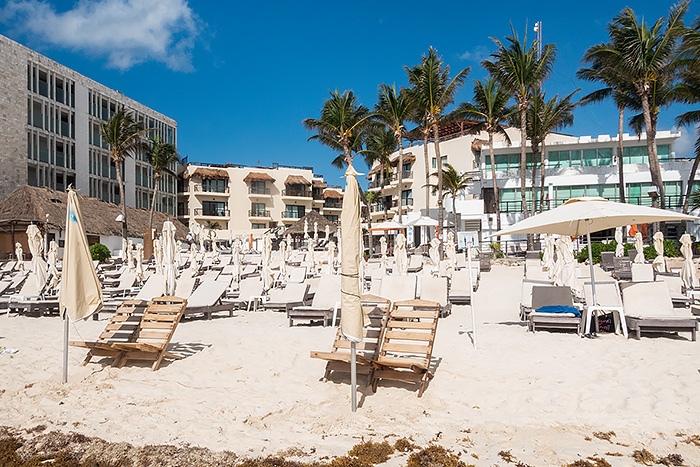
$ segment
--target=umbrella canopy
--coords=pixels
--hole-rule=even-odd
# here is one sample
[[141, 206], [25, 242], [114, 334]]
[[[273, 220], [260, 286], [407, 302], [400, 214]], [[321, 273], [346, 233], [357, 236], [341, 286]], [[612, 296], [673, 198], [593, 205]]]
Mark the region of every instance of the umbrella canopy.
[[39, 291], [44, 289], [48, 276], [47, 265], [42, 258], [43, 244], [43, 236], [37, 226], [32, 224], [27, 227], [27, 234], [30, 251], [32, 255], [32, 271], [35, 276]]
[[681, 247], [680, 249], [684, 259], [684, 261], [681, 272], [681, 278], [687, 290], [698, 287], [698, 281], [694, 264], [692, 258], [693, 258], [692, 247], [692, 240], [689, 234], [685, 233], [680, 238]]
[[615, 252], [615, 256], [618, 257], [624, 257], [623, 234], [622, 227], [617, 227], [615, 233], [615, 239], [617, 244]]
[[638, 231], [635, 235], [635, 249], [637, 253], [634, 260], [634, 263], [639, 264], [645, 264], [645, 258], [643, 248], [643, 238], [642, 233]]
[[425, 216], [421, 216], [421, 217], [407, 223], [406, 225], [409, 226], [424, 226], [433, 227], [438, 226], [438, 221], [429, 217]]
[[102, 290], [92, 260], [85, 231], [83, 227], [82, 217], [78, 203], [76, 192], [72, 189], [68, 192], [67, 215], [66, 222], [62, 285], [59, 296], [60, 310], [65, 313], [74, 321], [88, 317], [101, 309], [103, 304]]
[[175, 295], [176, 281], [175, 248], [176, 250], [175, 239], [175, 225], [169, 221], [163, 223], [162, 236], [162, 244], [161, 244], [163, 260], [165, 280], [165, 287], [166, 295], [171, 296]]
[[666, 272], [666, 266], [664, 256], [664, 247], [663, 243], [664, 241], [664, 237], [662, 232], [659, 231], [654, 234], [653, 239], [653, 243], [657, 256], [654, 260], [652, 266], [659, 272]]
[[388, 220], [372, 226], [371, 231], [397, 230], [400, 230], [406, 227], [404, 225], [394, 221]]
[[396, 237], [394, 252], [395, 261], [396, 267], [396, 272], [400, 275], [407, 275], [407, 269], [408, 265], [407, 256], [406, 243], [406, 239], [403, 233], [399, 233]]

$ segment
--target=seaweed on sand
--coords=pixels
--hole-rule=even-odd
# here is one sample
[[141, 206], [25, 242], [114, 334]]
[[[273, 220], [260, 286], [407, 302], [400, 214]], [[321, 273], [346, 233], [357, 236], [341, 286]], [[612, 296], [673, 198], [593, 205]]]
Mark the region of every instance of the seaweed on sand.
[[360, 462], [371, 464], [380, 464], [386, 462], [389, 458], [390, 455], [394, 453], [394, 447], [385, 441], [381, 442], [374, 442], [370, 441], [364, 441], [355, 445], [348, 453], [349, 456], [356, 457]]
[[406, 467], [469, 467], [466, 463], [460, 460], [458, 455], [456, 455], [450, 450], [436, 444], [432, 444], [417, 452], [412, 453], [409, 457]]

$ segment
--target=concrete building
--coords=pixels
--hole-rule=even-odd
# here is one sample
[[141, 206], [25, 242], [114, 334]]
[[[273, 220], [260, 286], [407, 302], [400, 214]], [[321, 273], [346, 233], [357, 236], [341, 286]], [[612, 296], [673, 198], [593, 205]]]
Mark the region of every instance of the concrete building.
[[343, 196], [341, 187], [329, 187], [320, 175], [315, 175], [312, 168], [276, 165], [272, 167], [254, 167], [229, 164], [225, 165], [200, 165], [190, 164], [185, 167], [178, 186], [178, 218], [186, 224], [193, 222], [205, 225], [209, 221], [219, 225], [218, 238], [228, 239], [229, 235], [236, 236], [253, 233], [261, 234], [268, 229], [290, 225], [303, 217], [308, 211], [315, 210], [332, 222], [339, 222]]
[[[120, 108], [125, 107], [147, 128], [152, 129], [149, 136], [159, 136], [160, 140], [177, 145], [177, 123], [173, 120], [26, 47], [0, 35], [0, 145], [0, 200], [11, 193], [13, 189], [21, 185], [44, 186], [61, 191], [72, 184], [84, 194], [114, 203], [120, 202], [115, 166], [110, 159], [107, 144], [102, 140], [100, 126]], [[149, 208], [153, 190], [153, 172], [143, 156], [127, 158], [122, 169], [125, 186], [126, 205], [138, 208]], [[167, 174], [162, 180], [156, 205], [157, 210], [175, 214], [176, 178]]]

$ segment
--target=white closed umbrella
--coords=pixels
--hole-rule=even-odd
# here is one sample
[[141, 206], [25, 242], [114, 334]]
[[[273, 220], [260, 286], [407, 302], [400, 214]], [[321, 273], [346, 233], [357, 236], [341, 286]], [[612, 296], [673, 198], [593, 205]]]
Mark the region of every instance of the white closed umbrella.
[[281, 240], [280, 243], [280, 275], [285, 278], [287, 274], [287, 244], [285, 240]]
[[127, 248], [128, 246], [126, 238], [122, 238], [121, 242], [122, 248], [121, 252], [120, 257], [124, 263], [127, 259]]
[[262, 254], [262, 274], [263, 290], [268, 291], [272, 287], [273, 277], [271, 269], [271, 256], [272, 248], [270, 236], [266, 233], [263, 237]]
[[203, 225], [199, 224], [198, 229], [198, 239], [200, 250], [204, 255], [205, 250], [205, 246], [204, 244], [206, 236], [206, 229]]
[[195, 243], [190, 244], [190, 251], [189, 255], [190, 261], [190, 266], [189, 268], [191, 272], [191, 276], [195, 276], [199, 269], [199, 264], [197, 260], [197, 248]]
[[15, 254], [18, 262], [17, 266], [17, 270], [20, 271], [24, 271], [25, 269], [23, 257], [23, 249], [21, 243], [17, 242], [16, 241], [15, 248]]
[[43, 290], [48, 278], [48, 268], [41, 256], [43, 251], [43, 236], [37, 226], [32, 224], [27, 227], [27, 233], [29, 248], [32, 255], [31, 268], [36, 280], [40, 292]]
[[387, 265], [387, 243], [386, 239], [383, 235], [380, 239], [381, 267], [385, 269]]
[[698, 285], [698, 281], [696, 273], [695, 264], [693, 263], [692, 240], [689, 234], [686, 233], [681, 236], [680, 240], [681, 246], [680, 250], [684, 259], [683, 265], [681, 271], [681, 278], [686, 289], [695, 289]]
[[430, 242], [429, 253], [429, 257], [433, 265], [432, 269], [432, 273], [435, 277], [439, 274], [440, 258], [440, 254], [439, 250], [441, 241], [435, 236]]
[[664, 237], [662, 232], [658, 231], [653, 235], [653, 243], [657, 256], [653, 261], [652, 265], [657, 272], [666, 272], [666, 265], [664, 257]]
[[292, 238], [291, 234], [287, 234], [286, 238], [288, 251], [287, 250], [288, 259], [291, 254], [293, 249]]
[[622, 227], [616, 227], [615, 230], [615, 241], [617, 242], [617, 246], [615, 248], [615, 254], [618, 258], [622, 258], [625, 254], [625, 247], [622, 243]]
[[232, 259], [234, 272], [233, 275], [233, 279], [236, 284], [238, 284], [240, 280], [241, 270], [241, 257], [240, 259], [241, 251], [241, 243], [239, 239], [236, 239], [233, 245], [232, 252]]
[[341, 215], [342, 239], [344, 245], [343, 252], [341, 275], [341, 332], [343, 337], [351, 342], [351, 398], [352, 412], [356, 411], [356, 344], [363, 342], [363, 327], [368, 323], [368, 319], [363, 312], [360, 301], [359, 273], [361, 226], [360, 220], [361, 210], [359, 185], [356, 178], [358, 174], [350, 163], [345, 173], [346, 179], [346, 188]]
[[136, 272], [138, 280], [142, 283], [144, 281], [145, 275], [143, 264], [144, 255], [143, 244], [140, 243], [136, 245], [136, 251], [135, 255], [136, 263]]
[[637, 253], [634, 260], [634, 264], [645, 264], [645, 259], [643, 245], [643, 238], [642, 233], [638, 231], [635, 235], [635, 242], [634, 246]]
[[544, 240], [545, 247], [543, 251], [542, 266], [543, 270], [551, 272], [554, 267], [554, 237], [550, 234], [546, 234]]
[[399, 275], [407, 275], [407, 271], [408, 263], [407, 258], [406, 239], [403, 233], [399, 233], [396, 237], [395, 242], [394, 254], [395, 260], [396, 272]]
[[447, 269], [451, 277], [452, 272], [456, 269], [456, 245], [454, 239], [454, 235], [452, 231], [449, 231], [447, 237], [447, 241], [445, 245], [445, 253], [447, 261]]
[[174, 224], [170, 221], [163, 222], [162, 237], [163, 266], [165, 278], [165, 293], [169, 296], [174, 296], [176, 287], [176, 276], [175, 253], [176, 246], [175, 243], [175, 233], [176, 229]]
[[315, 220], [313, 228], [314, 232], [314, 239], [317, 243], [318, 239], [318, 222], [316, 221]]
[[561, 244], [561, 248], [558, 253], [562, 256], [562, 262], [556, 285], [565, 286], [569, 287], [579, 296], [583, 296], [583, 289], [576, 273], [577, 262], [573, 254], [573, 245], [569, 236], [560, 236]]
[[327, 260], [329, 267], [330, 272], [331, 274], [335, 274], [335, 270], [334, 266], [335, 260], [335, 254], [336, 246], [334, 241], [330, 240], [328, 242], [327, 252], [328, 256]]
[[162, 253], [162, 244], [160, 238], [155, 238], [153, 241], [154, 258], [156, 274], [163, 274], [162, 263], [163, 254]]
[[127, 246], [127, 255], [126, 253], [127, 267], [130, 272], [131, 271], [135, 270], [134, 253], [134, 248], [133, 241], [129, 239]]
[[330, 239], [330, 226], [327, 224], [326, 223], [325, 230], [325, 237], [326, 241], [329, 241]]
[[308, 238], [309, 237], [308, 232], [308, 219], [305, 219], [304, 222], [303, 226], [304, 232], [304, 238]]
[[59, 284], [60, 275], [57, 268], [58, 256], [58, 244], [52, 240], [49, 245], [49, 249], [47, 257], [48, 263], [49, 272], [51, 276], [51, 281], [49, 285], [51, 288], [55, 288]]
[[310, 262], [312, 271], [315, 275], [316, 269], [316, 262], [314, 248], [315, 247], [314, 243], [314, 239], [310, 236], [307, 241], [307, 261]]

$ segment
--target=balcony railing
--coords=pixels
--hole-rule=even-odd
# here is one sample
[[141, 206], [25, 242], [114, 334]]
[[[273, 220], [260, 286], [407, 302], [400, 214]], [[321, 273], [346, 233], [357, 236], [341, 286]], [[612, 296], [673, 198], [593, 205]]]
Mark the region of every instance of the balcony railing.
[[249, 210], [248, 212], [248, 216], [251, 217], [271, 218], [270, 212], [269, 210]]
[[304, 217], [305, 213], [306, 212], [286, 211], [283, 214], [284, 218], [291, 219], [299, 219]]
[[[413, 171], [403, 171], [402, 174], [402, 180], [409, 180], [413, 178]], [[395, 173], [391, 175], [391, 179], [393, 183], [393, 181], [398, 181], [398, 173]]]
[[[500, 213], [522, 213], [522, 203], [520, 199], [516, 201], [500, 201]], [[568, 198], [565, 199], [557, 199], [545, 200], [542, 208], [539, 199], [535, 201], [535, 211], [546, 211], [558, 207], [570, 199]], [[684, 195], [669, 195], [665, 197], [666, 205], [666, 209], [681, 209], [683, 205]], [[625, 200], [627, 204], [641, 205], [646, 206], [652, 206], [652, 202], [651, 198], [647, 196], [637, 197], [633, 197], [627, 196]], [[486, 213], [495, 213], [493, 206], [486, 205]], [[533, 207], [533, 200], [527, 200], [527, 209], [531, 211]], [[619, 197], [607, 197], [611, 201], [619, 201]]]
[[373, 212], [383, 212], [384, 210], [384, 206], [379, 204], [372, 204], [370, 208], [370, 211]]
[[333, 202], [327, 199], [324, 205], [324, 208], [329, 208], [342, 209], [342, 202]]
[[282, 190], [282, 196], [295, 197], [299, 197], [310, 198], [312, 197], [311, 192], [310, 190], [288, 189], [284, 189], [286, 190]]
[[268, 188], [255, 187], [251, 186], [250, 188], [249, 186], [248, 192], [249, 194], [260, 195], [270, 195], [270, 189]]
[[[402, 206], [412, 206], [413, 204], [413, 199], [411, 198], [402, 198]], [[392, 208], [398, 207], [399, 203], [399, 201], [395, 199], [396, 200], [392, 200]]]
[[323, 193], [313, 193], [313, 199], [317, 201], [324, 201], [324, 198]]
[[196, 192], [211, 193], [229, 193], [229, 188], [228, 186], [222, 187], [212, 188], [214, 187], [203, 187], [202, 185], [196, 184], [194, 186], [194, 191]]
[[228, 209], [216, 209], [198, 208], [194, 208], [194, 216], [201, 216], [224, 217], [228, 217], [230, 212]]
[[369, 188], [380, 188], [389, 184], [390, 182], [388, 178], [387, 178], [383, 180], [373, 180], [369, 182], [368, 187]]

